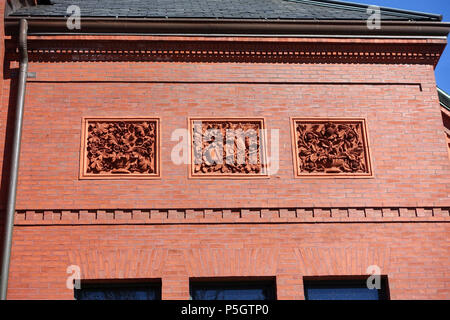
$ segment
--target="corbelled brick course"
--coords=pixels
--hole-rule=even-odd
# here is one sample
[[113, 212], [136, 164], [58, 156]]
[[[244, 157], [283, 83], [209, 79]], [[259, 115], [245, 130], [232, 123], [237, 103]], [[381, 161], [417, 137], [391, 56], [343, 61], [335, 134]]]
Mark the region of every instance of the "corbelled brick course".
[[136, 210], [132, 209], [118, 210], [77, 210], [22, 210], [16, 213], [15, 225], [64, 225], [69, 224], [73, 225], [98, 224], [157, 224], [172, 223], [187, 224], [198, 223], [203, 224], [238, 223], [247, 223], [251, 222], [260, 223], [289, 223], [310, 222], [314, 223], [323, 222], [335, 223], [340, 222], [346, 223], [355, 222], [382, 222], [386, 223], [393, 222], [450, 222], [450, 208], [435, 208], [279, 208], [263, 209], [259, 208], [245, 209], [217, 209], [213, 210], [207, 209], [146, 209]]

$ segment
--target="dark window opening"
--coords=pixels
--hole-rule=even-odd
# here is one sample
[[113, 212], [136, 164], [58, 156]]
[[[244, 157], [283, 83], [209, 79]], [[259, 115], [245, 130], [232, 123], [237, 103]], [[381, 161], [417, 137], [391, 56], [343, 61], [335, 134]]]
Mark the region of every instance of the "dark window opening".
[[192, 300], [276, 300], [276, 288], [275, 279], [271, 280], [247, 280], [238, 281], [234, 280], [228, 281], [223, 280], [219, 281], [212, 279], [209, 281], [191, 281], [190, 288], [190, 296]]
[[78, 300], [161, 300], [161, 281], [143, 282], [81, 282], [81, 289], [75, 289], [75, 299]]
[[367, 283], [368, 277], [353, 278], [343, 277], [336, 279], [304, 278], [304, 285], [305, 299], [308, 300], [389, 300], [389, 294], [387, 276], [381, 276], [380, 283], [380, 289], [375, 288], [373, 289], [369, 289]]

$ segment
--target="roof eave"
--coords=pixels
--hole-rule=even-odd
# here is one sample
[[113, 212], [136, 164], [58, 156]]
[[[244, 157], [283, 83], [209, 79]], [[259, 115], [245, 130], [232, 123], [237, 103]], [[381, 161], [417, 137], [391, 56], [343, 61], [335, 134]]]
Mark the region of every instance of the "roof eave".
[[303, 35], [307, 34], [328, 36], [333, 35], [364, 36], [400, 36], [433, 37], [447, 37], [450, 31], [450, 23], [422, 21], [382, 21], [380, 29], [369, 29], [366, 21], [352, 20], [273, 20], [251, 19], [209, 19], [187, 18], [114, 18], [86, 17], [82, 18], [80, 30], [68, 30], [67, 25], [67, 19], [63, 17], [31, 17], [9, 16], [5, 18], [6, 34], [11, 35], [17, 33], [20, 19], [27, 18], [30, 34], [128, 34], [179, 34], [206, 35], [210, 34], [257, 35]]

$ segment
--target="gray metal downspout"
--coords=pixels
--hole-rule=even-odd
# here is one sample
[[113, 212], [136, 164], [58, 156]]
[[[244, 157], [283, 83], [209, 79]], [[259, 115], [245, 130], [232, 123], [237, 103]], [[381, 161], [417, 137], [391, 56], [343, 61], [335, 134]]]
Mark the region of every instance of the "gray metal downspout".
[[19, 163], [23, 116], [24, 110], [24, 105], [28, 72], [27, 36], [28, 27], [27, 20], [21, 18], [20, 25], [19, 43], [20, 59], [20, 69], [16, 107], [14, 131], [13, 136], [13, 142], [11, 155], [10, 172], [8, 195], [7, 204], [5, 229], [2, 265], [0, 289], [0, 300], [6, 300], [7, 294], [9, 271], [14, 221], [16, 198]]

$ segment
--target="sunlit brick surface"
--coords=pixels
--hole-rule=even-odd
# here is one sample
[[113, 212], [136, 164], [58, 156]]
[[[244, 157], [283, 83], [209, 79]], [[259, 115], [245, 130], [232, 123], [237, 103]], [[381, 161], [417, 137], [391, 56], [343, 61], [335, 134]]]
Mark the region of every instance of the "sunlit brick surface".
[[[32, 53], [29, 71], [37, 74], [36, 79], [29, 79], [25, 107], [12, 261], [8, 297], [17, 299], [73, 298], [73, 291], [66, 289], [67, 267], [72, 264], [81, 266], [82, 277], [92, 279], [161, 278], [163, 299], [189, 299], [189, 277], [224, 276], [276, 276], [277, 296], [282, 299], [304, 299], [302, 277], [308, 275], [363, 275], [370, 265], [377, 264], [388, 277], [391, 299], [433, 299], [449, 297], [449, 185], [450, 167], [431, 60], [404, 60], [380, 55], [371, 60], [370, 56], [327, 57], [328, 51], [345, 43], [346, 51], [362, 52], [396, 46], [423, 54], [431, 46], [442, 46], [442, 40], [436, 40], [252, 39], [262, 51], [279, 46], [284, 40], [294, 52], [297, 46], [329, 47], [321, 57], [293, 58], [278, 54], [276, 60], [260, 53], [263, 58], [234, 54], [232, 58], [206, 53], [191, 59], [175, 57], [173, 61], [169, 52], [143, 59], [141, 54], [128, 53], [116, 61], [106, 53]], [[264, 118], [268, 136], [268, 157], [272, 157], [272, 130], [278, 130], [279, 166], [267, 179], [191, 179], [187, 165], [172, 162], [172, 151], [182, 139], [172, 135], [178, 128], [187, 130], [189, 117]], [[92, 117], [159, 117], [161, 125], [161, 178], [152, 180], [80, 180], [81, 118]], [[295, 117], [344, 118], [365, 118], [370, 129], [368, 138], [374, 177], [369, 179], [297, 179], [294, 170], [290, 119]], [[6, 162], [5, 139], [11, 139], [12, 122], [16, 91], [17, 57], [9, 53], [1, 79], [0, 150], [2, 162], [1, 205], [4, 210], [8, 179]], [[95, 46], [99, 38], [56, 38], [44, 41], [30, 37], [30, 46]], [[101, 38], [122, 50], [143, 38], [111, 37]], [[189, 38], [187, 43], [200, 52], [215, 45], [202, 38]], [[15, 42], [6, 40], [7, 52], [14, 52]], [[167, 46], [176, 52], [183, 46], [170, 42]]]

